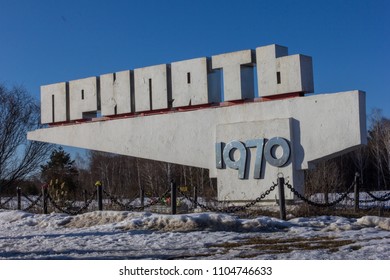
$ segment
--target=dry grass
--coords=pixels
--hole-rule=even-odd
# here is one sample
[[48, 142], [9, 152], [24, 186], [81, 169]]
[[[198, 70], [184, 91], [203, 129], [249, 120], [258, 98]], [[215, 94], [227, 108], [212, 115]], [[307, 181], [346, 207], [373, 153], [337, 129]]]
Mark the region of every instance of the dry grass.
[[[269, 254], [278, 254], [289, 253], [295, 250], [325, 250], [330, 253], [338, 251], [341, 246], [349, 245], [356, 242], [349, 240], [341, 240], [331, 237], [323, 236], [325, 237], [319, 237], [305, 238], [301, 237], [287, 238], [265, 238], [259, 237], [247, 239], [237, 242], [229, 242], [210, 245], [210, 247], [219, 248], [224, 248], [226, 252], [233, 249], [238, 249], [243, 252], [237, 257], [244, 258], [253, 258], [260, 255]], [[360, 246], [351, 246], [352, 251], [360, 249]]]
[[[309, 205], [305, 203], [299, 204], [286, 204], [286, 215], [293, 217], [299, 217], [328, 216], [341, 216], [349, 218], [358, 218], [369, 215], [373, 216], [377, 216], [390, 217], [390, 209], [382, 209], [382, 212], [379, 208], [365, 209], [361, 209], [358, 211], [356, 213], [352, 207], [333, 206], [335, 207], [317, 207]], [[235, 213], [238, 217], [250, 219], [251, 218], [255, 218], [259, 216], [266, 216], [278, 218], [280, 217], [279, 206], [265, 207], [260, 206], [247, 209], [241, 212]]]
[[390, 217], [390, 209], [386, 209], [381, 211], [379, 208], [365, 209], [359, 209], [356, 213], [353, 208], [349, 207], [325, 207], [327, 208], [311, 206], [306, 204], [302, 204], [295, 208], [289, 213], [296, 217], [323, 216], [321, 215], [337, 216], [341, 216], [351, 218], [358, 218], [369, 215], [378, 216]]

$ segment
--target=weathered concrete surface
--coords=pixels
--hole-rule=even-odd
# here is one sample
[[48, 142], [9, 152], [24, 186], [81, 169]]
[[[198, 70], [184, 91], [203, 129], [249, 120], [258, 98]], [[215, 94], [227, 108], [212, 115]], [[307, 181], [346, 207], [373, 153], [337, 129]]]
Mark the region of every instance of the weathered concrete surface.
[[256, 48], [257, 75], [258, 79], [258, 91], [262, 97], [271, 96], [294, 92], [301, 92], [310, 93], [314, 92], [314, 88], [312, 64], [312, 58], [304, 55], [288, 55], [288, 49], [285, 47], [277, 45], [271, 45], [267, 46]]
[[[289, 141], [291, 145], [291, 155], [289, 161], [282, 167], [277, 167], [267, 164], [263, 155], [261, 174], [261, 179], [254, 179], [253, 173], [255, 165], [257, 148], [247, 148], [247, 155], [248, 161], [245, 179], [241, 180], [237, 179], [238, 175], [237, 170], [229, 169], [217, 169], [218, 197], [222, 200], [251, 200], [258, 197], [266, 188], [272, 186], [277, 180], [278, 174], [283, 174], [283, 177], [296, 187], [299, 192], [303, 186], [303, 170], [297, 167], [297, 162], [293, 160], [295, 157], [295, 150], [293, 130], [294, 121], [292, 118], [276, 119], [264, 121], [223, 124], [217, 126], [217, 140], [226, 143], [236, 139], [244, 143], [248, 140], [253, 139], [270, 139], [276, 136], [281, 137]], [[272, 199], [278, 196], [277, 188], [267, 199]], [[287, 191], [285, 197], [288, 199], [293, 199], [293, 193]]]
[[41, 86], [41, 106], [47, 110], [42, 110], [41, 117], [41, 123], [45, 123], [64, 122], [68, 120], [67, 113], [67, 109], [66, 82], [61, 82], [63, 83], [59, 83], [43, 86]]
[[158, 65], [135, 69], [134, 72], [134, 87], [135, 111], [138, 112], [162, 109], [168, 108], [168, 102], [169, 98], [168, 93], [168, 79], [167, 64], [162, 64]]
[[[229, 140], [226, 135], [217, 135], [217, 127], [222, 125], [235, 124], [236, 135], [244, 135], [261, 138], [263, 134], [263, 127], [259, 126], [258, 131], [248, 133], [244, 128], [240, 128], [240, 123], [249, 122], [269, 121], [272, 128], [264, 127], [267, 132], [266, 137], [286, 136], [290, 133], [294, 152], [293, 165], [296, 170], [306, 169], [312, 163], [323, 158], [332, 157], [358, 147], [366, 142], [365, 93], [358, 91], [327, 94], [320, 94], [311, 96], [264, 102], [252, 102], [234, 106], [203, 109], [199, 110], [146, 116], [61, 126], [37, 130], [28, 133], [28, 139], [53, 143], [138, 157], [204, 168], [209, 168], [211, 177], [217, 177], [217, 170], [215, 164], [215, 143]], [[235, 199], [253, 199], [255, 193], [259, 194], [268, 188], [269, 184], [254, 184], [247, 180], [248, 194], [234, 195]], [[285, 125], [273, 125], [277, 119], [290, 119], [291, 132], [286, 131]], [[228, 170], [233, 172], [237, 175], [236, 170]]]
[[59, 123], [93, 117], [99, 114], [106, 116], [180, 107], [255, 98], [255, 91], [254, 66], [257, 65], [258, 89], [258, 96], [265, 97], [293, 93], [309, 93], [314, 91], [311, 57], [300, 55], [289, 55], [286, 47], [274, 45], [217, 55], [208, 58], [204, 57], [165, 64], [157, 65], [119, 72], [61, 83], [43, 86], [41, 92], [41, 100], [42, 124]]
[[193, 105], [207, 104], [220, 101], [220, 91], [215, 91], [209, 90], [209, 85], [212, 82], [209, 81], [207, 57], [199, 58], [171, 63], [172, 93], [172, 107], [181, 107]]
[[104, 116], [115, 115], [120, 114], [131, 113], [132, 109], [131, 105], [132, 101], [131, 98], [133, 95], [131, 91], [131, 70], [118, 72], [106, 74], [100, 76], [101, 110], [101, 114]]
[[229, 101], [255, 97], [254, 84], [254, 74], [252, 66], [254, 65], [254, 56], [252, 50], [243, 50], [245, 51], [240, 51], [228, 53], [212, 56], [212, 69], [223, 69], [224, 95], [224, 101]]
[[91, 77], [89, 78], [74, 80], [69, 82], [69, 95], [70, 119], [75, 120], [96, 116], [96, 113], [99, 109], [99, 104], [100, 102], [98, 94], [97, 85], [97, 77]]

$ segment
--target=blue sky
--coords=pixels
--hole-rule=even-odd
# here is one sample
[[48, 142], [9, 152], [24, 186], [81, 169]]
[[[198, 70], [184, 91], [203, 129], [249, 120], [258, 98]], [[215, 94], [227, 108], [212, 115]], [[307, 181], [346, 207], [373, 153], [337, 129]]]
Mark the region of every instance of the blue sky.
[[382, 109], [385, 116], [390, 117], [389, 49], [390, 45], [390, 1], [330, 1], [311, 1], [219, 0], [177, 1], [173, 0], [155, 1], [148, 0], [126, 1], [86, 1], [80, 0], [54, 1], [0, 0], [0, 82], [10, 86], [16, 84], [25, 86], [29, 92], [38, 98], [40, 85], [72, 80], [118, 71], [241, 50], [275, 43], [289, 47], [290, 54], [300, 53], [313, 56], [315, 93], [324, 93], [359, 89], [367, 92], [367, 112], [376, 107]]

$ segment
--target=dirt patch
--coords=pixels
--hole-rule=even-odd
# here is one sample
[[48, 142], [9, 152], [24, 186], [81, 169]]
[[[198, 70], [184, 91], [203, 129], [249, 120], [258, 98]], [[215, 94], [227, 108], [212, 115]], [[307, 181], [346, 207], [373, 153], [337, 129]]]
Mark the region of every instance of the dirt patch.
[[[244, 252], [237, 257], [243, 258], [253, 258], [260, 255], [269, 254], [276, 254], [289, 253], [295, 250], [326, 250], [331, 253], [338, 251], [341, 246], [349, 245], [356, 242], [349, 240], [342, 240], [331, 237], [320, 237], [304, 238], [300, 237], [288, 238], [268, 238], [256, 237], [254, 238], [244, 239], [239, 242], [229, 242], [210, 245], [210, 247], [219, 248], [224, 248], [227, 252], [232, 249], [236, 250], [238, 249]], [[353, 250], [357, 250], [359, 249], [356, 245]]]

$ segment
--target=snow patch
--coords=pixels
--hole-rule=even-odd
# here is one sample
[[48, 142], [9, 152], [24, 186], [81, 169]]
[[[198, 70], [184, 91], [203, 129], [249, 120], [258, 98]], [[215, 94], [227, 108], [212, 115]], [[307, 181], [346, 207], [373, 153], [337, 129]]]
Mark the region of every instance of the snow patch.
[[22, 220], [22, 219], [33, 216], [33, 214], [17, 210], [12, 210], [14, 211], [1, 211], [0, 214], [0, 220], [4, 222], [10, 222], [10, 223]]
[[69, 221], [65, 226], [69, 228], [84, 228], [103, 225], [112, 227], [116, 229], [125, 230], [147, 230], [170, 231], [180, 231], [184, 232], [201, 230], [216, 231], [243, 231], [247, 232], [256, 231], [273, 231], [282, 229], [290, 226], [289, 222], [283, 221], [268, 217], [261, 217], [249, 220], [244, 220], [227, 214], [207, 213], [188, 214], [176, 215], [165, 215], [148, 213], [105, 211], [97, 211], [76, 216]]
[[[332, 216], [324, 216], [304, 218], [295, 218], [288, 221], [283, 221], [275, 218], [262, 216], [252, 219], [241, 219], [235, 216], [221, 213], [200, 213], [177, 215], [162, 215], [143, 212], [99, 211], [72, 216], [64, 214], [53, 213], [48, 215], [27, 213], [20, 211], [0, 211], [0, 259], [176, 259], [188, 258], [193, 259], [241, 259], [243, 255], [253, 259], [390, 259], [390, 218], [367, 216], [357, 219]], [[287, 244], [294, 251], [280, 250]]]
[[66, 225], [66, 227], [77, 228], [83, 228], [97, 226], [99, 225], [116, 224], [122, 221], [130, 216], [138, 216], [141, 214], [139, 213], [122, 212], [116, 211], [97, 211], [93, 212], [90, 212], [83, 214], [78, 215], [73, 217]]
[[357, 224], [359, 224], [363, 226], [376, 227], [381, 228], [381, 229], [390, 231], [390, 218], [381, 217], [375, 216], [364, 216], [358, 219], [357, 220]]

